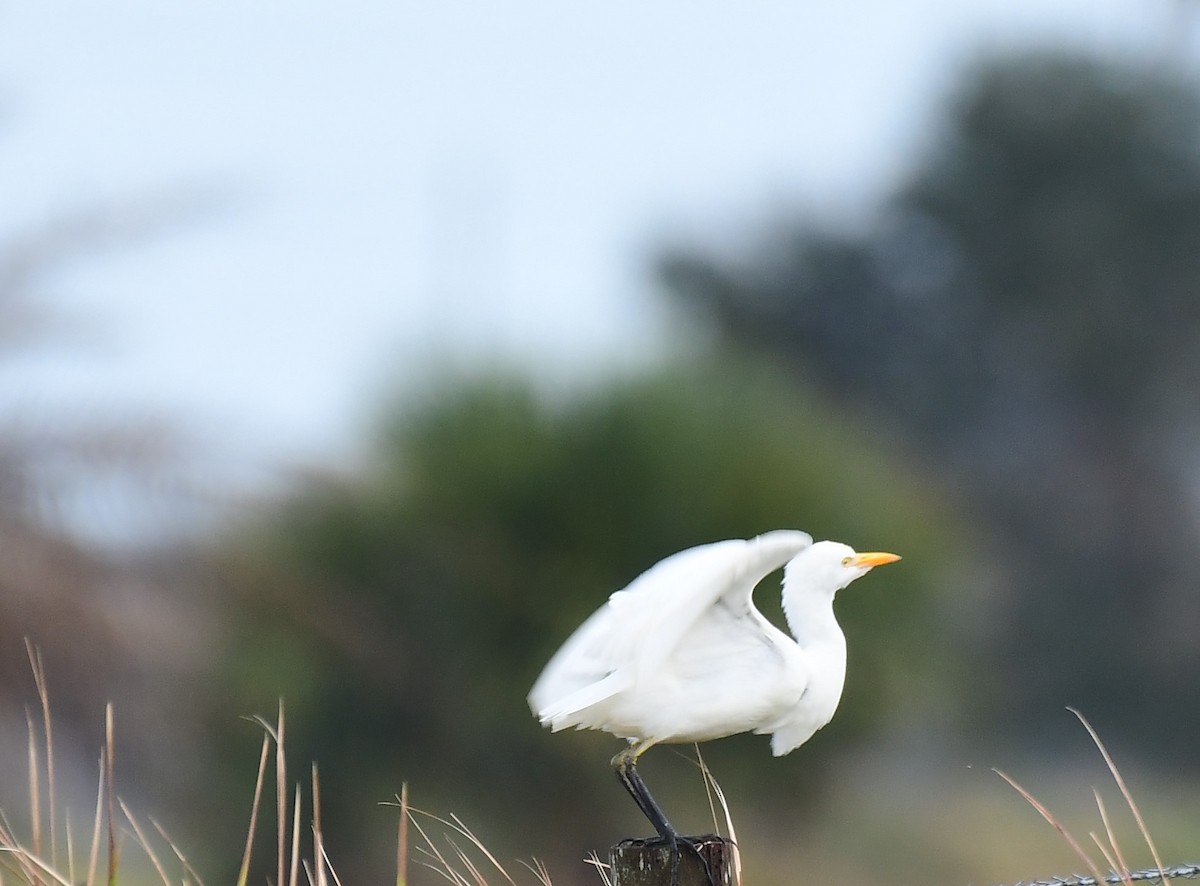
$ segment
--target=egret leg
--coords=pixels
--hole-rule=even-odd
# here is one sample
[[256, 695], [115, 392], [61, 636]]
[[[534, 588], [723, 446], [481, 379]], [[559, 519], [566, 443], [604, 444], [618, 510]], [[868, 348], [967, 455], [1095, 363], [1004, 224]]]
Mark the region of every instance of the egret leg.
[[636, 769], [637, 758], [654, 743], [648, 741], [632, 744], [612, 758], [612, 765], [617, 778], [661, 837], [668, 840], [673, 836], [678, 836], [677, 832], [667, 819], [661, 808], [654, 799]]
[[627, 748], [613, 757], [612, 764], [616, 776], [665, 843], [670, 847], [672, 866], [671, 885], [677, 886], [681, 846], [685, 847], [698, 859], [704, 870], [709, 886], [715, 886], [711, 873], [706, 860], [692, 841], [680, 835], [667, 818], [636, 769], [636, 762], [639, 756], [654, 744], [653, 739], [639, 742], [631, 742]]

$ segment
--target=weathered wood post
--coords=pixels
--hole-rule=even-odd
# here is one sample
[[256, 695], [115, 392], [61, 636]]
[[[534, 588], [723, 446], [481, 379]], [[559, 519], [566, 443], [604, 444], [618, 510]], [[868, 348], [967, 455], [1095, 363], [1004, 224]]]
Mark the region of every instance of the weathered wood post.
[[[660, 838], [647, 839], [627, 839], [610, 848], [612, 886], [672, 886], [672, 861], [670, 847]], [[739, 886], [737, 847], [731, 840], [715, 835], [706, 835], [691, 839], [708, 866], [712, 886]], [[681, 849], [678, 872], [678, 886], [710, 886], [704, 867], [694, 853]]]

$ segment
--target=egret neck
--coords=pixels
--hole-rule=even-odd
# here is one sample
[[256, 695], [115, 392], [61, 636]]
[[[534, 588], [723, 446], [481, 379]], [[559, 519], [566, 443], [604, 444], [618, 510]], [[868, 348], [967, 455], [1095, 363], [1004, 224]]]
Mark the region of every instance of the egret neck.
[[833, 608], [833, 600], [837, 589], [831, 589], [805, 568], [804, 556], [800, 555], [787, 565], [784, 575], [782, 605], [789, 629], [804, 653], [810, 669], [810, 680], [804, 696], [821, 711], [815, 716], [822, 724], [831, 718], [838, 704], [844, 685], [847, 660], [847, 650], [845, 636], [836, 619]]

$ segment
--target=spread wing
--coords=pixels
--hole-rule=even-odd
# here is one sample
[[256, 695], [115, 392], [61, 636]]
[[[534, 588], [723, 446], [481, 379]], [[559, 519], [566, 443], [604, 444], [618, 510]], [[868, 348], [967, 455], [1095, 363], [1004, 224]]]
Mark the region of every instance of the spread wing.
[[528, 703], [541, 720], [556, 729], [578, 724], [573, 715], [636, 684], [641, 675], [652, 673], [668, 658], [698, 620], [711, 607], [721, 603], [738, 616], [750, 611], [753, 588], [764, 576], [781, 567], [813, 542], [806, 532], [779, 529], [748, 540], [727, 540], [687, 549], [662, 560], [610, 597], [609, 601], [583, 623], [552, 658], [530, 692]]

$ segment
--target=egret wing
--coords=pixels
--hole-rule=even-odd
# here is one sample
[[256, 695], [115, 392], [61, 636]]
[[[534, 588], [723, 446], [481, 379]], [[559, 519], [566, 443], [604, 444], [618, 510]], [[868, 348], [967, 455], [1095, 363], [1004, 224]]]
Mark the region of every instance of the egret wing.
[[777, 530], [746, 540], [730, 540], [695, 547], [669, 557], [641, 575], [625, 589], [612, 595], [609, 604], [622, 628], [612, 640], [612, 655], [626, 667], [633, 667], [637, 674], [652, 673], [671, 655], [701, 617], [713, 606], [723, 605], [735, 616], [746, 615], [751, 610], [753, 589], [765, 576], [782, 567], [813, 542], [808, 533], [792, 530]]
[[571, 716], [622, 691], [659, 668], [702, 615], [713, 605], [725, 605], [735, 616], [749, 613], [754, 586], [766, 575], [779, 568], [812, 543], [811, 535], [799, 531], [779, 530], [747, 540], [722, 541], [687, 549], [662, 560], [615, 594], [575, 632], [549, 662], [531, 691], [528, 702], [541, 720], [557, 729], [578, 724]]
[[610, 664], [609, 638], [613, 630], [613, 614], [607, 603], [586, 620], [557, 651], [543, 670], [530, 692], [528, 701], [532, 710], [542, 723], [550, 725], [556, 731], [574, 723], [568, 720], [571, 714], [611, 697], [628, 685], [629, 672], [620, 672]]

